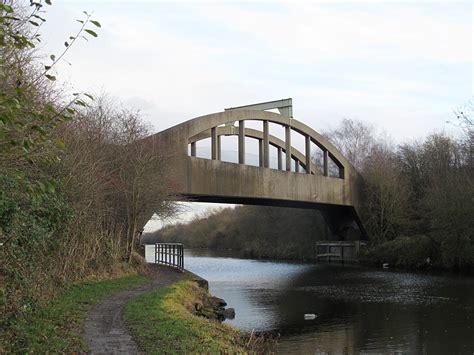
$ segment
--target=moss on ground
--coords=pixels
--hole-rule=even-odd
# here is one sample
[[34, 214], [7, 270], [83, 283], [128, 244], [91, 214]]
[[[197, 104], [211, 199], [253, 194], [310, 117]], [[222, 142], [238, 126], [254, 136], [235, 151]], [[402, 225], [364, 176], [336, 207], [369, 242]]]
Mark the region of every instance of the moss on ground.
[[88, 350], [82, 336], [87, 314], [91, 306], [99, 302], [105, 297], [115, 292], [144, 284], [149, 280], [144, 276], [132, 275], [109, 280], [81, 283], [70, 287], [60, 296], [46, 304], [42, 307], [26, 316], [12, 320], [2, 338], [4, 345], [0, 345], [0, 353], [68, 353]]
[[248, 339], [246, 334], [225, 324], [194, 315], [195, 304], [201, 302], [207, 291], [200, 287], [195, 281], [188, 280], [180, 282], [168, 287], [152, 291], [142, 295], [127, 303], [124, 312], [124, 316], [134, 338], [147, 354], [180, 353], [246, 353], [250, 350], [246, 346]]

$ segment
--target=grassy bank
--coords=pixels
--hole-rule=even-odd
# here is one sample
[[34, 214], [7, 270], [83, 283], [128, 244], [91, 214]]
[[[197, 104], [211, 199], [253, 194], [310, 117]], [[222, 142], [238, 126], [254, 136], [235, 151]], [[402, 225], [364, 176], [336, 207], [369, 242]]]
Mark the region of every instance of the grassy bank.
[[89, 308], [114, 292], [135, 287], [147, 282], [147, 277], [139, 275], [130, 275], [118, 278], [102, 281], [96, 281], [84, 282], [70, 287], [60, 296], [49, 302], [42, 307], [26, 316], [13, 320], [1, 338], [4, 344], [0, 346], [0, 353], [69, 353], [79, 351], [86, 351], [87, 347], [82, 338], [82, 334]]
[[252, 350], [247, 345], [249, 341], [248, 336], [244, 333], [224, 324], [194, 315], [195, 304], [201, 302], [207, 292], [194, 281], [183, 281], [168, 287], [147, 293], [129, 302], [126, 306], [124, 312], [124, 317], [134, 337], [142, 348], [149, 354], [174, 353], [243, 353]]

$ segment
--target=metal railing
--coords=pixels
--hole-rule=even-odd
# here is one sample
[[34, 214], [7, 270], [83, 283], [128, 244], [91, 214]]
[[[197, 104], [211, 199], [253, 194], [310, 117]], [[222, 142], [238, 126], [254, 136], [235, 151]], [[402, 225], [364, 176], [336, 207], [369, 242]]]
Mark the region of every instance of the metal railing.
[[177, 243], [155, 243], [155, 263], [170, 266], [178, 269], [184, 272], [184, 251], [183, 244]]
[[360, 241], [318, 241], [316, 244], [316, 254], [317, 260], [324, 259], [330, 262], [334, 258], [339, 261], [350, 260], [356, 260], [358, 257], [360, 246]]

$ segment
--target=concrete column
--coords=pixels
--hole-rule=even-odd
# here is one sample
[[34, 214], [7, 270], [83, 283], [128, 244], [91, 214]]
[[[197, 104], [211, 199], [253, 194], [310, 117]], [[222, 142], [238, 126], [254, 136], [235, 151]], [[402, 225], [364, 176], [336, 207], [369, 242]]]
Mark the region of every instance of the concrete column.
[[216, 160], [218, 157], [218, 153], [217, 134], [217, 129], [218, 128], [215, 127], [211, 128], [211, 158], [212, 160]]
[[324, 176], [328, 176], [329, 171], [328, 166], [328, 152], [329, 151], [325, 150], [323, 152], [323, 168]]
[[269, 122], [267, 121], [263, 121], [263, 156], [263, 166], [265, 167], [269, 167]]
[[196, 157], [196, 142], [192, 142], [191, 145], [191, 156]]
[[291, 155], [291, 130], [290, 126], [286, 126], [285, 129], [285, 136], [286, 164], [286, 169], [287, 171], [291, 171], [291, 160], [292, 162]]
[[343, 179], [345, 178], [344, 174], [345, 175], [344, 167], [339, 167], [339, 178]]
[[278, 164], [278, 170], [282, 170], [282, 149], [281, 147], [277, 147], [278, 152], [277, 156]]
[[218, 155], [217, 153], [218, 159], [220, 162], [221, 160], [222, 153], [221, 150], [221, 136], [217, 136], [217, 149]]
[[238, 146], [239, 160], [239, 164], [245, 164], [245, 125], [244, 120], [240, 120], [242, 121], [239, 121], [239, 127]]
[[311, 139], [309, 135], [308, 134], [305, 138], [305, 156], [306, 172], [307, 174], [311, 174]]
[[263, 140], [259, 140], [259, 166], [262, 167], [263, 167], [264, 163], [264, 142]]

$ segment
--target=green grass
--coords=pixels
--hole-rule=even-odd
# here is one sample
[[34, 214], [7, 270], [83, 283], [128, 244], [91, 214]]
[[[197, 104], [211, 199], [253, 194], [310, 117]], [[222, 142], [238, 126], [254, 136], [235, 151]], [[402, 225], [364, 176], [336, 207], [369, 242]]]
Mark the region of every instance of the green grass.
[[135, 287], [146, 283], [148, 278], [138, 275], [133, 275], [104, 281], [83, 283], [72, 286], [66, 290], [63, 294], [31, 314], [15, 320], [7, 330], [6, 335], [1, 338], [8, 345], [0, 352], [31, 353], [68, 353], [87, 350], [87, 346], [82, 338], [83, 331], [87, 314], [90, 307], [114, 292]]
[[149, 292], [140, 296], [126, 304], [124, 312], [124, 317], [134, 337], [147, 354], [180, 353], [246, 353], [246, 334], [229, 326], [193, 315], [194, 304], [200, 302], [206, 291], [198, 286], [195, 281], [183, 281], [169, 287]]

